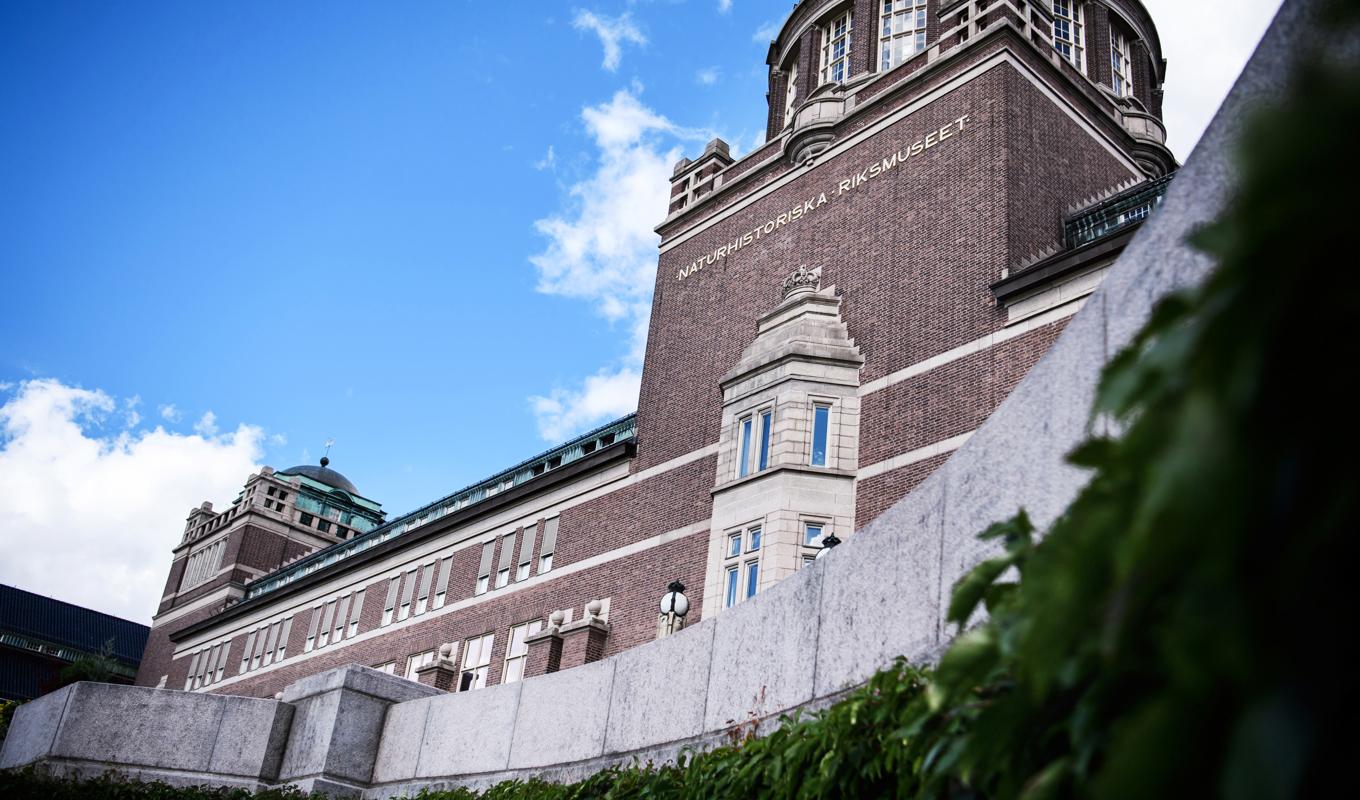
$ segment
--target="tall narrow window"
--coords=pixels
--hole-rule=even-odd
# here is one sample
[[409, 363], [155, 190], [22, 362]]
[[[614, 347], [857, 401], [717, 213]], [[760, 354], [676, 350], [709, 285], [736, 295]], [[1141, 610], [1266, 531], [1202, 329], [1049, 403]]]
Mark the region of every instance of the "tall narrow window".
[[772, 410], [767, 410], [760, 413], [760, 434], [757, 467], [758, 471], [768, 469], [772, 432]]
[[463, 671], [460, 678], [459, 691], [464, 691], [485, 687], [492, 649], [494, 644], [494, 633], [489, 633], [482, 636], [469, 638], [464, 645]]
[[525, 526], [520, 545], [516, 576], [516, 581], [522, 581], [529, 578], [532, 562], [533, 551], [536, 535], [537, 523], [531, 523]]
[[1112, 87], [1116, 95], [1122, 97], [1131, 95], [1133, 91], [1132, 70], [1129, 39], [1120, 32], [1112, 29], [1111, 54], [1112, 78]]
[[558, 518], [548, 519], [544, 524], [544, 530], [541, 554], [539, 560], [538, 573], [542, 574], [552, 569], [558, 526]]
[[231, 642], [230, 640], [223, 644], [223, 648], [219, 656], [216, 668], [215, 680], [220, 681], [224, 678], [226, 667], [230, 656]]
[[738, 477], [746, 477], [750, 472], [750, 461], [753, 427], [753, 420], [748, 417], [740, 421]]
[[360, 617], [361, 617], [364, 598], [366, 593], [366, 589], [361, 589], [356, 592], [352, 601], [349, 615], [348, 624], [347, 637], [353, 637], [358, 633]]
[[738, 567], [734, 565], [726, 569], [726, 576], [724, 602], [725, 607], [731, 608], [737, 602], [740, 573]]
[[414, 595], [416, 583], [417, 569], [410, 569], [405, 576], [401, 596], [401, 602], [398, 610], [397, 619], [399, 621], [407, 619], [409, 615], [412, 602]]
[[388, 625], [393, 621], [394, 613], [400, 585], [400, 576], [390, 579], [386, 597], [383, 615], [381, 619], [380, 625], [384, 626]]
[[830, 406], [822, 404], [814, 405], [812, 439], [811, 466], [828, 466], [828, 460], [827, 456]]
[[429, 596], [434, 577], [435, 561], [426, 565], [422, 571], [414, 611], [414, 615], [419, 615], [424, 613], [428, 605]]
[[[314, 607], [310, 616], [308, 631], [304, 645], [304, 653], [311, 652], [314, 648], [321, 615], [321, 606]], [[248, 640], [247, 647], [247, 652], [251, 648]]]
[[449, 580], [450, 577], [452, 556], [444, 558], [440, 563], [439, 573], [436, 585], [434, 599], [433, 608], [437, 609], [441, 608], [445, 605]]
[[291, 633], [291, 626], [293, 618], [289, 617], [284, 620], [279, 639], [274, 661], [280, 661], [284, 659], [287, 651], [288, 639]]
[[822, 29], [821, 76], [820, 83], [841, 82], [850, 77], [850, 57], [853, 39], [851, 12], [847, 10]]
[[756, 594], [758, 590], [759, 568], [759, 560], [751, 560], [745, 565], [746, 579], [746, 585], [745, 594], [746, 598], [750, 598]]
[[748, 537], [747, 552], [754, 552], [759, 550], [762, 542], [762, 529], [758, 527], [751, 529], [748, 533]]
[[332, 642], [340, 642], [344, 636], [347, 626], [350, 604], [354, 600], [351, 593], [342, 597], [338, 603], [332, 631]]
[[728, 557], [734, 557], [740, 555], [742, 548], [742, 532], [737, 532], [729, 536], [728, 551]]
[[258, 629], [253, 657], [253, 668], [259, 668], [262, 663], [266, 637], [265, 632], [266, 628], [262, 628]]
[[491, 541], [483, 544], [483, 545], [476, 586], [474, 593], [479, 595], [488, 591], [495, 546], [495, 542]]
[[186, 676], [184, 690], [189, 691], [194, 688], [194, 682], [197, 672], [197, 667], [200, 660], [203, 656], [202, 651], [193, 653]]
[[1081, 72], [1085, 73], [1084, 42], [1084, 9], [1080, 0], [1053, 0], [1053, 34], [1054, 46], [1062, 56]]
[[510, 637], [507, 645], [502, 683], [511, 683], [523, 679], [528, 650], [527, 638], [542, 629], [542, 621], [536, 620], [510, 628]]
[[496, 574], [496, 588], [502, 588], [509, 583], [511, 568], [514, 557], [515, 532], [503, 536], [501, 544], [501, 551]]
[[324, 647], [329, 643], [332, 625], [334, 620], [336, 605], [336, 601], [332, 600], [325, 605], [321, 623], [317, 638], [317, 647]]
[[927, 5], [926, 0], [881, 0], [880, 31], [880, 71], [886, 71], [903, 63], [914, 55], [925, 49], [926, 39]]
[[786, 127], [793, 122], [793, 114], [797, 97], [798, 67], [798, 63], [795, 59], [791, 64], [786, 76], [786, 90], [785, 94], [784, 123]]
[[264, 659], [263, 663], [267, 665], [273, 662], [275, 654], [277, 638], [281, 627], [281, 621], [276, 621], [269, 627], [264, 650]]

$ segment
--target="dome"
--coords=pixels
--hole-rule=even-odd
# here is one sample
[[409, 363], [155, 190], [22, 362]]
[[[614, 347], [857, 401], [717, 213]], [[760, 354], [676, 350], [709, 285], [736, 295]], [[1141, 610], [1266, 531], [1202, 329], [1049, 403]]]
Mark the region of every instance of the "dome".
[[352, 495], [362, 496], [353, 483], [340, 473], [327, 467], [330, 459], [323, 457], [320, 466], [300, 465], [279, 471], [275, 474], [284, 475], [299, 475], [343, 491]]

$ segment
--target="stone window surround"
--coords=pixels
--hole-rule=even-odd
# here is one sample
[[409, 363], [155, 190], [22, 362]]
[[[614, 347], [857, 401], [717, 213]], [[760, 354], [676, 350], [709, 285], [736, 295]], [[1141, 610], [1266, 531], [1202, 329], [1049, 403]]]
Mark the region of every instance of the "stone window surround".
[[[821, 28], [821, 40], [820, 67], [818, 75], [818, 85], [844, 82], [853, 76], [853, 46], [854, 28], [853, 7], [847, 7], [829, 19]], [[843, 43], [843, 49], [839, 56], [831, 57], [838, 43]], [[833, 34], [843, 20], [845, 24], [844, 32], [838, 36]], [[840, 68], [840, 78], [831, 76]]]
[[[1087, 75], [1087, 43], [1086, 39], [1087, 27], [1085, 16], [1086, 4], [1084, 0], [1051, 0], [1053, 11], [1053, 37], [1055, 49], [1083, 75]], [[1060, 22], [1067, 22], [1067, 36], [1060, 36]], [[1063, 46], [1067, 47], [1068, 51], [1064, 53]], [[1060, 2], [1063, 7], [1060, 11]]]
[[[878, 26], [876, 27], [879, 58], [874, 60], [880, 73], [889, 71], [925, 49], [929, 18], [929, 8], [926, 0], [879, 0]], [[913, 26], [900, 32], [891, 29], [892, 21], [895, 17], [909, 17], [913, 18]], [[899, 60], [896, 56], [897, 50], [896, 43], [909, 37], [912, 41], [912, 48]], [[889, 49], [889, 54], [886, 59], [881, 55], [885, 44]], [[883, 29], [884, 18], [889, 20], [889, 30], [885, 33]], [[921, 20], [921, 25], [915, 25], [916, 18]]]
[[[732, 464], [734, 473], [733, 477], [737, 479], [747, 478], [774, 467], [776, 463], [773, 457], [774, 443], [778, 420], [776, 415], [778, 402], [777, 398], [764, 398], [734, 415]], [[741, 452], [742, 444], [742, 424], [749, 420], [752, 424], [752, 444], [747, 460], [747, 473], [742, 474]], [[769, 439], [763, 444], [766, 455], [766, 467], [762, 469], [759, 465], [761, 450], [761, 435], [760, 424], [762, 415], [768, 411], [771, 416]]]

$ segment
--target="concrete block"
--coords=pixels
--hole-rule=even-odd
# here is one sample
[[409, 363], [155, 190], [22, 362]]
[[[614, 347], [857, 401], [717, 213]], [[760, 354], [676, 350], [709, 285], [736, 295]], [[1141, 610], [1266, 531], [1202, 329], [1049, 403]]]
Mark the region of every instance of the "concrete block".
[[408, 780], [414, 777], [420, 753], [420, 743], [424, 740], [429, 708], [436, 698], [423, 698], [393, 705], [389, 708], [384, 722], [381, 740], [375, 763], [372, 782], [379, 783]]
[[705, 703], [712, 655], [715, 621], [709, 621], [685, 629], [657, 641], [628, 650], [614, 657], [616, 668], [605, 745], [605, 753], [620, 753], [696, 736], [703, 732]]
[[940, 561], [942, 556], [943, 482], [938, 475], [922, 484], [910, 495], [810, 567], [824, 573], [817, 649], [816, 696], [821, 696], [860, 684], [902, 654], [915, 661], [939, 644]]
[[28, 764], [48, 756], [52, 751], [65, 708], [76, 687], [72, 685], [38, 698], [21, 706], [16, 710], [9, 730], [0, 752], [0, 769], [7, 769]]
[[115, 764], [201, 772], [208, 770], [225, 703], [223, 697], [162, 689], [82, 682], [74, 685], [53, 749], [53, 757], [97, 761]]
[[819, 569], [804, 569], [769, 590], [717, 614], [704, 728], [711, 731], [785, 711], [811, 699], [813, 694], [822, 575]]
[[429, 718], [420, 747], [416, 777], [423, 778], [491, 772], [507, 769], [525, 680], [421, 701], [429, 708]]
[[357, 664], [352, 664], [306, 677], [286, 687], [283, 692], [282, 702], [293, 703], [325, 692], [345, 688], [391, 702], [401, 702], [440, 694], [439, 690], [406, 679]]
[[292, 706], [275, 701], [235, 696], [221, 696], [223, 709], [216, 731], [216, 740], [213, 746], [209, 770], [214, 773], [272, 780], [277, 778], [290, 730], [294, 710]]
[[523, 684], [510, 755], [509, 769], [534, 768], [597, 757], [602, 754], [616, 659], [601, 661], [526, 680]]

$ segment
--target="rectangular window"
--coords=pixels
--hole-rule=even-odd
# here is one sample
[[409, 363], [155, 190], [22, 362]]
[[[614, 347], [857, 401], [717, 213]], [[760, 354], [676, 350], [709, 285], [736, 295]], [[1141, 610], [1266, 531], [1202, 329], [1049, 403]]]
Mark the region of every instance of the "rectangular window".
[[289, 617], [284, 620], [278, 643], [275, 657], [275, 661], [281, 661], [285, 658], [287, 649], [288, 641], [291, 631], [292, 617]]
[[268, 665], [273, 662], [276, 649], [277, 638], [281, 627], [281, 621], [277, 621], [269, 627], [264, 649], [264, 664]]
[[500, 557], [498, 561], [496, 587], [501, 589], [509, 583], [511, 568], [514, 558], [515, 533], [511, 533], [502, 537]]
[[303, 526], [310, 527], [313, 522], [313, 518], [311, 514], [304, 512], [300, 514], [299, 520], [299, 524]]
[[805, 523], [804, 546], [820, 546], [820, 542], [823, 536], [823, 525], [815, 523]]
[[737, 602], [738, 596], [738, 587], [740, 576], [738, 568], [735, 565], [727, 568], [726, 576], [724, 602], [724, 606], [728, 608], [732, 607]]
[[336, 607], [336, 601], [332, 600], [325, 604], [321, 623], [317, 638], [317, 647], [324, 647], [329, 643], [331, 630], [335, 615]]
[[759, 568], [759, 564], [758, 560], [748, 561], [745, 568], [746, 574], [746, 590], [745, 594], [746, 598], [750, 598], [756, 594], [758, 590]]
[[1055, 49], [1079, 71], [1085, 73], [1084, 54], [1084, 9], [1081, 0], [1053, 0], [1053, 37]]
[[528, 579], [530, 574], [537, 529], [537, 523], [532, 523], [525, 526], [521, 540], [517, 566], [516, 581], [522, 581]]
[[261, 666], [265, 647], [265, 628], [257, 629], [257, 633], [253, 658], [253, 668], [258, 668]]
[[344, 637], [348, 622], [349, 608], [352, 598], [352, 594], [341, 597], [338, 603], [332, 631], [332, 642], [340, 642]]
[[445, 605], [449, 580], [450, 577], [452, 556], [443, 559], [440, 563], [438, 579], [436, 584], [433, 609], [441, 608]]
[[881, 0], [879, 48], [881, 53], [880, 62], [880, 71], [886, 71], [903, 63], [925, 49], [927, 13], [926, 0]]
[[1132, 70], [1130, 45], [1128, 39], [1121, 32], [1112, 30], [1111, 56], [1112, 72], [1112, 87], [1116, 95], [1122, 97], [1128, 96], [1133, 94]]
[[483, 544], [476, 588], [475, 593], [480, 594], [485, 593], [488, 589], [494, 552], [495, 544], [494, 540]]
[[814, 563], [815, 563], [816, 558], [815, 556], [805, 555], [802, 559], [801, 563], [803, 567], [806, 567]]
[[753, 420], [749, 417], [739, 422], [740, 428], [739, 439], [740, 443], [739, 452], [738, 477], [746, 477], [750, 471], [750, 464], [751, 442], [753, 427]]
[[827, 466], [828, 436], [830, 405], [818, 404], [814, 406], [812, 440], [811, 465], [816, 466]]
[[821, 83], [840, 82], [850, 77], [850, 61], [853, 38], [851, 12], [847, 10], [822, 29], [821, 72]]
[[375, 665], [374, 668], [379, 671], [394, 675], [396, 674], [396, 662], [388, 662], [383, 664]]
[[390, 579], [387, 592], [383, 615], [381, 619], [380, 625], [384, 626], [388, 625], [393, 621], [395, 608], [399, 591], [400, 579], [400, 575]]
[[215, 681], [221, 681], [225, 676], [225, 672], [230, 656], [231, 642], [228, 641], [224, 643], [217, 662], [215, 674]]
[[742, 550], [742, 534], [739, 532], [729, 535], [728, 557], [739, 556]]
[[763, 470], [768, 469], [772, 431], [772, 411], [767, 410], [760, 413], [760, 435], [757, 470]]
[[543, 540], [538, 570], [539, 574], [546, 573], [552, 569], [556, 538], [557, 538], [558, 518], [548, 519], [544, 524]]
[[419, 653], [408, 656], [405, 677], [410, 680], [414, 681], [418, 681], [418, 669], [434, 662], [437, 651], [432, 650]]
[[325, 533], [329, 533], [330, 531], [331, 523], [326, 520], [320, 520], [317, 524], [317, 528], [320, 532]]
[[748, 539], [747, 548], [748, 552], [753, 552], [760, 549], [762, 537], [762, 530], [759, 526], [751, 529], [748, 533]]
[[416, 584], [416, 569], [411, 569], [406, 573], [402, 590], [401, 599], [401, 603], [398, 610], [397, 618], [398, 622], [407, 619], [409, 615]]
[[194, 689], [193, 684], [197, 671], [197, 667], [199, 662], [202, 657], [202, 651], [193, 653], [186, 676], [184, 687], [185, 692]]
[[359, 624], [366, 590], [361, 588], [355, 594], [351, 606], [348, 623], [348, 628], [347, 637], [354, 637], [358, 632]]
[[[314, 649], [318, 627], [320, 622], [321, 606], [314, 607], [310, 616], [309, 626], [304, 646], [304, 653], [310, 652]], [[249, 649], [249, 642], [246, 647]]]
[[527, 638], [540, 631], [542, 627], [542, 621], [534, 620], [511, 628], [506, 652], [502, 683], [512, 683], [523, 678], [528, 651]]
[[435, 561], [424, 566], [421, 574], [420, 581], [415, 603], [414, 614], [418, 616], [424, 613], [428, 605], [429, 596], [434, 577]]
[[460, 680], [459, 691], [466, 691], [485, 687], [492, 649], [494, 644], [494, 633], [489, 633], [482, 636], [469, 638], [464, 644], [463, 668]]
[[793, 112], [795, 107], [797, 96], [798, 68], [798, 63], [795, 59], [791, 64], [787, 76], [787, 80], [785, 96], [784, 124], [787, 128], [793, 121]]

